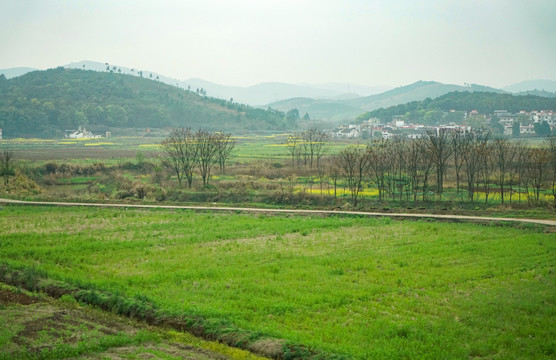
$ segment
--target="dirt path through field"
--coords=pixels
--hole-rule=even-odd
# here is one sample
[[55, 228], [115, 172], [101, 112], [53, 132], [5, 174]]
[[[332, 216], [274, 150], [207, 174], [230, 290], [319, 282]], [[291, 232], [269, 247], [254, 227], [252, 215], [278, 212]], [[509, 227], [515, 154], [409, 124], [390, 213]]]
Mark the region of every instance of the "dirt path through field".
[[37, 201], [26, 201], [6, 199], [0, 198], [0, 203], [11, 204], [48, 206], [73, 206], [96, 207], [127, 208], [158, 209], [173, 209], [203, 211], [225, 211], [242, 212], [265, 213], [279, 213], [294, 214], [317, 215], [351, 215], [375, 217], [409, 218], [416, 219], [426, 218], [450, 221], [503, 222], [528, 223], [552, 226], [556, 226], [556, 220], [498, 217], [471, 216], [465, 215], [437, 214], [399, 213], [389, 213], [354, 211], [324, 210], [277, 209], [254, 208], [236, 207], [217, 207], [165, 205], [118, 204], [92, 203], [49, 202]]

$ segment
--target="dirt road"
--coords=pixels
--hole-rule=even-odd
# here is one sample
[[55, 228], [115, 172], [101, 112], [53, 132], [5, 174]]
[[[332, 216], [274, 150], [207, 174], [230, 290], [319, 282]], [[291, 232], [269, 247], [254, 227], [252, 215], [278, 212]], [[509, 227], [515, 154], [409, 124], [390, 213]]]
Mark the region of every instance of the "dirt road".
[[359, 211], [323, 210], [278, 209], [252, 208], [241, 207], [195, 206], [160, 205], [120, 204], [90, 203], [51, 202], [35, 201], [25, 201], [6, 199], [0, 198], [0, 203], [9, 204], [48, 206], [72, 206], [95, 207], [128, 208], [157, 209], [173, 209], [203, 211], [217, 211], [240, 212], [265, 213], [279, 213], [294, 214], [317, 215], [351, 215], [375, 217], [409, 218], [418, 219], [424, 218], [437, 219], [449, 221], [504, 222], [528, 223], [552, 226], [556, 226], [556, 220], [533, 219], [521, 218], [493, 217], [441, 214], [392, 213], [369, 212]]

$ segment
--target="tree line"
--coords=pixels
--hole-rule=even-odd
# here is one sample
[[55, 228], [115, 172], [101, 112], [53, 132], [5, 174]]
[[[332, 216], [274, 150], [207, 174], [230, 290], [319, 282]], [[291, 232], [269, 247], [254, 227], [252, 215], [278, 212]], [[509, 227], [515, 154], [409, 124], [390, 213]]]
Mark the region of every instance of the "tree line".
[[180, 128], [172, 130], [168, 137], [161, 144], [163, 150], [168, 156], [167, 166], [175, 173], [179, 186], [182, 187], [185, 180], [191, 190], [193, 180], [193, 176], [196, 169], [198, 170], [203, 182], [204, 187], [209, 185], [211, 170], [217, 163], [221, 174], [225, 174], [226, 163], [230, 155], [236, 144], [236, 142], [229, 133], [219, 132], [212, 132], [205, 130], [201, 130], [193, 131], [189, 128]]
[[456, 197], [461, 200], [478, 201], [477, 193], [483, 194], [485, 203], [493, 198], [495, 193], [499, 194], [501, 203], [525, 200], [539, 202], [543, 191], [548, 190], [556, 202], [556, 141], [554, 137], [548, 140], [547, 146], [539, 147], [528, 146], [522, 143], [515, 143], [503, 138], [493, 138], [489, 134], [462, 133], [428, 132], [425, 137], [418, 139], [398, 139], [374, 141], [365, 146], [350, 146], [331, 158], [329, 176], [334, 177], [341, 176], [347, 184], [354, 206], [357, 206], [359, 196], [365, 187], [376, 186], [379, 199], [403, 200], [410, 201], [441, 199], [448, 189], [454, 189]]
[[[417, 139], [406, 139], [398, 138], [373, 141], [365, 145], [350, 145], [335, 155], [326, 156], [331, 143], [327, 133], [314, 128], [291, 134], [283, 144], [286, 149], [291, 173], [312, 174], [320, 185], [322, 197], [325, 184], [332, 185], [335, 198], [339, 187], [343, 185], [349, 193], [353, 205], [357, 206], [361, 195], [365, 189], [377, 189], [378, 199], [384, 201], [440, 201], [447, 198], [464, 202], [493, 201], [496, 196], [502, 204], [525, 201], [538, 202], [544, 199], [542, 194], [547, 194], [556, 202], [556, 138], [550, 138], [545, 146], [536, 147], [492, 136], [488, 133], [465, 133], [445, 131], [429, 132], [424, 137]], [[195, 172], [201, 177], [205, 187], [209, 185], [211, 169], [218, 164], [221, 174], [225, 173], [226, 163], [236, 143], [230, 134], [180, 128], [174, 130], [162, 143], [162, 148], [168, 157], [167, 164], [175, 175], [181, 188], [186, 183], [191, 189]], [[292, 192], [295, 184], [290, 184]]]

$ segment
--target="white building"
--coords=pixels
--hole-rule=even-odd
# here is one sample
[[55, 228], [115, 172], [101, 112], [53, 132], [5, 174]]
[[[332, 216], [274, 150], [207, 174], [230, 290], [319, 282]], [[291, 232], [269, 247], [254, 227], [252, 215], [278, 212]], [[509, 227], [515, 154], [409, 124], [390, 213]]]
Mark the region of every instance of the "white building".
[[345, 138], [355, 138], [360, 136], [361, 134], [361, 129], [359, 125], [343, 125], [345, 126], [340, 126], [340, 129], [335, 134], [336, 137], [340, 138], [344, 137]]
[[87, 131], [85, 127], [81, 128], [81, 126], [76, 130], [66, 130], [66, 132], [65, 137], [70, 139], [91, 138], [99, 138], [102, 136], [98, 135], [93, 135], [91, 131]]

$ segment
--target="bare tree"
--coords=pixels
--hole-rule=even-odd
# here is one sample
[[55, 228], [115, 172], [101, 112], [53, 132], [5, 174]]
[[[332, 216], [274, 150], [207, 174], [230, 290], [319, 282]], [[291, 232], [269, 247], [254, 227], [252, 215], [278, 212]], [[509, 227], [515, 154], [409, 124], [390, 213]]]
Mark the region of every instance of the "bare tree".
[[508, 187], [509, 199], [510, 203], [512, 203], [514, 192], [515, 194], [514, 186], [518, 184], [518, 173], [519, 175], [518, 166], [519, 166], [518, 161], [521, 146], [516, 144], [512, 144], [509, 149], [510, 153], [508, 157], [507, 170], [508, 178], [507, 183]]
[[398, 194], [399, 200], [403, 200], [403, 196], [405, 189], [408, 184], [407, 176], [407, 169], [408, 163], [407, 158], [408, 146], [407, 141], [399, 139], [394, 139], [391, 144], [390, 149], [392, 169], [392, 173], [393, 187], [392, 197], [395, 198], [397, 190]]
[[518, 201], [521, 201], [521, 196], [522, 192], [524, 186], [525, 188], [525, 193], [529, 193], [528, 189], [529, 185], [527, 174], [529, 157], [528, 147], [520, 144], [516, 146], [517, 152], [517, 158], [513, 165], [513, 171], [515, 171], [517, 179], [518, 197]]
[[205, 130], [198, 130], [195, 134], [195, 145], [197, 149], [197, 163], [203, 183], [203, 187], [209, 185], [210, 173], [212, 166], [215, 162], [218, 148], [215, 134]]
[[292, 168], [295, 168], [295, 162], [298, 157], [300, 152], [302, 139], [296, 134], [292, 134], [294, 135], [289, 135], [284, 145], [285, 145], [288, 152], [291, 157], [292, 163]]
[[493, 148], [492, 143], [487, 140], [479, 143], [477, 149], [478, 153], [479, 167], [479, 173], [480, 179], [482, 183], [485, 196], [485, 202], [489, 203], [488, 202], [489, 197], [490, 193], [490, 186], [492, 174], [494, 169]]
[[379, 191], [379, 200], [384, 199], [386, 190], [386, 180], [389, 169], [389, 163], [387, 158], [388, 150], [388, 140], [378, 140], [368, 145], [366, 151], [369, 158], [368, 174], [376, 184]]
[[464, 148], [466, 144], [466, 136], [458, 132], [453, 132], [450, 137], [450, 144], [452, 149], [454, 166], [456, 178], [456, 191], [459, 196], [460, 194], [461, 186], [461, 182], [462, 168], [464, 164], [463, 153]]
[[174, 129], [166, 139], [161, 144], [163, 151], [168, 155], [169, 159], [168, 163], [170, 167], [176, 175], [178, 180], [179, 186], [181, 187], [184, 176], [187, 180], [189, 188], [192, 188], [193, 173], [195, 165], [197, 161], [198, 150], [195, 141], [193, 132], [189, 129], [180, 128], [178, 129]]
[[539, 201], [540, 197], [540, 192], [545, 180], [546, 172], [546, 168], [549, 163], [549, 153], [548, 149], [544, 148], [528, 148], [528, 156], [529, 162], [527, 168], [527, 173], [528, 177], [532, 184], [536, 201]]
[[428, 148], [436, 169], [436, 179], [437, 185], [436, 189], [437, 193], [441, 198], [443, 192], [444, 182], [448, 165], [448, 160], [452, 153], [452, 148], [450, 147], [449, 138], [445, 131], [439, 131], [438, 133], [434, 132], [427, 132]]
[[215, 138], [217, 149], [217, 153], [216, 155], [220, 170], [220, 174], [225, 174], [225, 169], [227, 160], [229, 157], [237, 142], [232, 138], [231, 134], [227, 133], [220, 132], [215, 134]]
[[427, 156], [427, 147], [424, 139], [416, 139], [409, 142], [407, 149], [407, 168], [410, 191], [413, 196], [413, 201], [416, 202], [417, 198], [418, 190], [421, 184], [424, 183], [423, 188], [423, 194], [426, 190], [426, 182], [430, 173], [430, 169], [433, 167], [429, 156]]
[[495, 138], [493, 144], [494, 155], [496, 166], [498, 184], [500, 188], [501, 203], [503, 204], [505, 199], [504, 200], [505, 190], [506, 178], [508, 174], [508, 169], [515, 153], [513, 150], [511, 145], [507, 139], [501, 138]]
[[550, 180], [552, 192], [553, 201], [556, 206], [556, 137], [551, 135], [548, 139], [548, 149], [550, 158], [549, 159], [550, 166], [549, 167]]
[[0, 154], [0, 176], [4, 176], [4, 185], [8, 185], [9, 181], [9, 177], [15, 175], [15, 160], [14, 155], [12, 150], [8, 148], [4, 148]]
[[353, 146], [350, 146], [340, 152], [337, 158], [339, 162], [338, 166], [342, 171], [342, 173], [345, 178], [349, 188], [354, 207], [356, 207], [359, 195], [363, 188], [364, 177], [368, 170], [369, 161], [369, 157], [366, 151], [362, 148]]
[[328, 136], [323, 131], [313, 128], [311, 128], [301, 133], [300, 137], [303, 141], [305, 152], [305, 157], [308, 161], [310, 168], [312, 168], [315, 160], [317, 167], [321, 157], [325, 154], [328, 146]]
[[340, 162], [340, 160], [338, 156], [333, 156], [329, 158], [329, 164], [328, 162], [329, 170], [330, 178], [331, 178], [334, 188], [334, 200], [338, 199], [337, 198], [337, 187], [338, 179], [340, 175], [340, 171], [341, 171], [339, 166]]
[[467, 135], [461, 139], [461, 146], [462, 156], [464, 164], [464, 168], [467, 181], [467, 188], [468, 196], [471, 202], [473, 203], [476, 189], [476, 183], [478, 176], [480, 161], [479, 140], [473, 135]]

